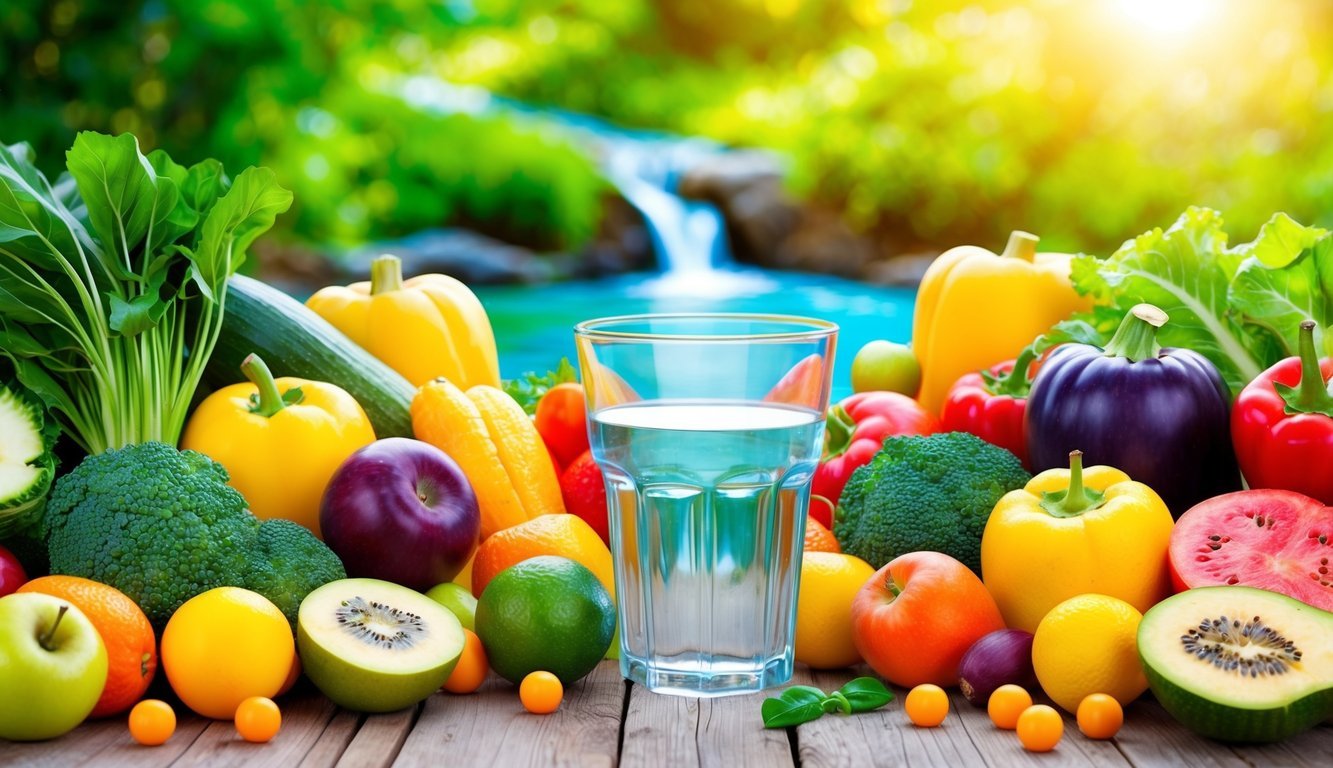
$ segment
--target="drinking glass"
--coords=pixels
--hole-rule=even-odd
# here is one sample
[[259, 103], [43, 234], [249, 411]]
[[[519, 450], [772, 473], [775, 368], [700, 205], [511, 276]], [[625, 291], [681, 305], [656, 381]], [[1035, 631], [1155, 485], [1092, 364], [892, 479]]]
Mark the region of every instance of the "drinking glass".
[[710, 696], [754, 691], [786, 682], [792, 673], [795, 611], [811, 478], [820, 456], [837, 329], [832, 322], [790, 316], [741, 314], [661, 314], [602, 318], [577, 324], [575, 336], [588, 404], [591, 449], [606, 479], [611, 544], [619, 611], [621, 674], [655, 692]]

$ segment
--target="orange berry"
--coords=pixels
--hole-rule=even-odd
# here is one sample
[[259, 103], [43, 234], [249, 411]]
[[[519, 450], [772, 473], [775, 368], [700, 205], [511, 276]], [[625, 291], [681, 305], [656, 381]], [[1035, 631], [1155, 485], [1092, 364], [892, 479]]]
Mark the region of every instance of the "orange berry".
[[1076, 717], [1080, 731], [1089, 739], [1111, 739], [1116, 735], [1123, 724], [1123, 709], [1116, 699], [1106, 694], [1094, 693], [1085, 697], [1078, 706]]
[[147, 746], [157, 746], [166, 742], [173, 734], [176, 727], [176, 716], [171, 706], [164, 701], [153, 699], [139, 701], [131, 710], [128, 719], [128, 725], [131, 736], [137, 743]]
[[1020, 742], [1025, 749], [1034, 752], [1048, 752], [1055, 748], [1063, 734], [1063, 721], [1059, 713], [1050, 706], [1038, 704], [1027, 708], [1018, 718], [1016, 729]]
[[443, 689], [451, 693], [464, 694], [475, 692], [485, 680], [489, 669], [487, 656], [479, 638], [472, 630], [464, 629], [465, 643], [463, 650], [449, 677], [443, 685]]
[[521, 702], [527, 711], [536, 714], [549, 714], [557, 710], [563, 698], [563, 687], [559, 679], [550, 672], [540, 671], [535, 671], [528, 674], [521, 682], [519, 693]]
[[266, 697], [256, 696], [248, 698], [241, 702], [236, 711], [234, 721], [236, 729], [244, 740], [254, 743], [267, 743], [279, 732], [281, 725], [281, 713], [276, 703]]
[[912, 723], [919, 727], [934, 727], [940, 725], [944, 720], [947, 714], [949, 705], [947, 693], [941, 688], [933, 684], [920, 684], [909, 691], [904, 704], [905, 710]]
[[990, 718], [997, 727], [1007, 730], [1015, 730], [1020, 714], [1033, 704], [1030, 694], [1020, 686], [1012, 684], [1006, 684], [996, 689], [989, 698], [987, 707]]

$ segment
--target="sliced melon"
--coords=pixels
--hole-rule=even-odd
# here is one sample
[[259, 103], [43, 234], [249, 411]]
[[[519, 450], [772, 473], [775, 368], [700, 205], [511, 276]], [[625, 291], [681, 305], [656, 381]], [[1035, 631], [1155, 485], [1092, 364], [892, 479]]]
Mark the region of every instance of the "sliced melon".
[[387, 712], [402, 709], [423, 700], [443, 685], [460, 657], [466, 640], [460, 622], [452, 612], [419, 592], [388, 582], [372, 579], [342, 579], [318, 588], [305, 597], [298, 612], [297, 643], [304, 671], [324, 694], [344, 708], [365, 712]]
[[1162, 601], [1145, 614], [1138, 631], [1138, 647], [1149, 685], [1162, 706], [1185, 726], [1206, 737], [1231, 742], [1269, 742], [1285, 739], [1333, 715], [1333, 614], [1276, 593], [1248, 587], [1223, 586], [1192, 589]]

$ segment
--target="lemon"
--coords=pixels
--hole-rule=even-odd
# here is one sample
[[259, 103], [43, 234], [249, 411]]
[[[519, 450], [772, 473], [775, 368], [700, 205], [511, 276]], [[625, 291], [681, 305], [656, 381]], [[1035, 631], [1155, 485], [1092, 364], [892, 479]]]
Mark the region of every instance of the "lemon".
[[874, 567], [854, 556], [837, 553], [805, 551], [803, 557], [798, 599], [794, 645], [794, 659], [816, 669], [831, 669], [850, 666], [862, 660], [854, 642], [851, 606], [856, 593], [875, 573]]
[[1040, 685], [1050, 698], [1067, 711], [1074, 713], [1085, 696], [1095, 693], [1111, 695], [1124, 707], [1144, 692], [1147, 685], [1137, 649], [1136, 637], [1142, 614], [1125, 601], [1101, 594], [1084, 594], [1069, 599], [1055, 606], [1039, 623], [1033, 638], [1033, 665]]

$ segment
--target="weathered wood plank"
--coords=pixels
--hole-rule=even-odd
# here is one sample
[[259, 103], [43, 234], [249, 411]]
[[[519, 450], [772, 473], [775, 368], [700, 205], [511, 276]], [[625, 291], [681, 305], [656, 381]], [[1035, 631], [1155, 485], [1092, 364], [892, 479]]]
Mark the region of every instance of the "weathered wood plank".
[[41, 742], [9, 742], [0, 740], [0, 765], [17, 768], [59, 768], [87, 762], [121, 739], [131, 743], [124, 718], [112, 718], [85, 723], [66, 735], [53, 740]]
[[1151, 766], [1155, 768], [1249, 768], [1248, 764], [1232, 751], [1223, 746], [1194, 734], [1181, 726], [1150, 696], [1145, 696], [1133, 704], [1127, 713], [1127, 724], [1116, 737], [1115, 742], [1122, 753], [1136, 766]]
[[[953, 689], [950, 693], [951, 717], [956, 717], [966, 730], [988, 766], [1008, 768], [1012, 766], [1095, 766], [1099, 768], [1125, 768], [1131, 764], [1117, 747], [1114, 741], [1088, 739], [1079, 732], [1076, 720], [1043, 696], [1039, 696], [1036, 703], [1043, 703], [1055, 708], [1063, 717], [1064, 731], [1060, 742], [1051, 753], [1039, 754], [1026, 751], [1022, 746], [1015, 732], [999, 729], [991, 721], [984, 707], [974, 707], [959, 691]], [[1137, 719], [1133, 707], [1126, 714], [1132, 726]]]
[[1255, 766], [1291, 766], [1295, 768], [1326, 768], [1333, 760], [1333, 725], [1326, 724], [1280, 743], [1268, 745], [1251, 745], [1230, 747], [1234, 752], [1248, 763]]
[[651, 693], [635, 684], [631, 689], [625, 722], [621, 764], [630, 768], [645, 765], [698, 766], [760, 766], [770, 768], [795, 765], [786, 731], [764, 729], [760, 712], [762, 701], [767, 694], [759, 694], [700, 699]]
[[366, 716], [359, 729], [338, 760], [337, 765], [349, 768], [386, 768], [396, 760], [420, 713], [421, 704], [396, 712]]
[[175, 768], [188, 768], [192, 766], [206, 766], [210, 768], [267, 768], [288, 768], [298, 763], [310, 752], [333, 718], [337, 708], [330, 700], [312, 693], [286, 697], [279, 702], [282, 709], [282, 727], [273, 740], [266, 744], [252, 744], [241, 739], [231, 721], [211, 721], [175, 764]]
[[330, 768], [337, 764], [359, 729], [363, 716], [340, 708], [334, 715], [315, 744], [302, 760], [298, 768]]
[[493, 674], [476, 694], [460, 696], [440, 693], [427, 700], [415, 728], [398, 754], [395, 766], [436, 768], [445, 754], [451, 764], [493, 766], [611, 766], [616, 765], [620, 724], [624, 703], [625, 687], [615, 663], [603, 661], [589, 676], [569, 687], [558, 712], [543, 716], [526, 713], [518, 698], [516, 687]]

